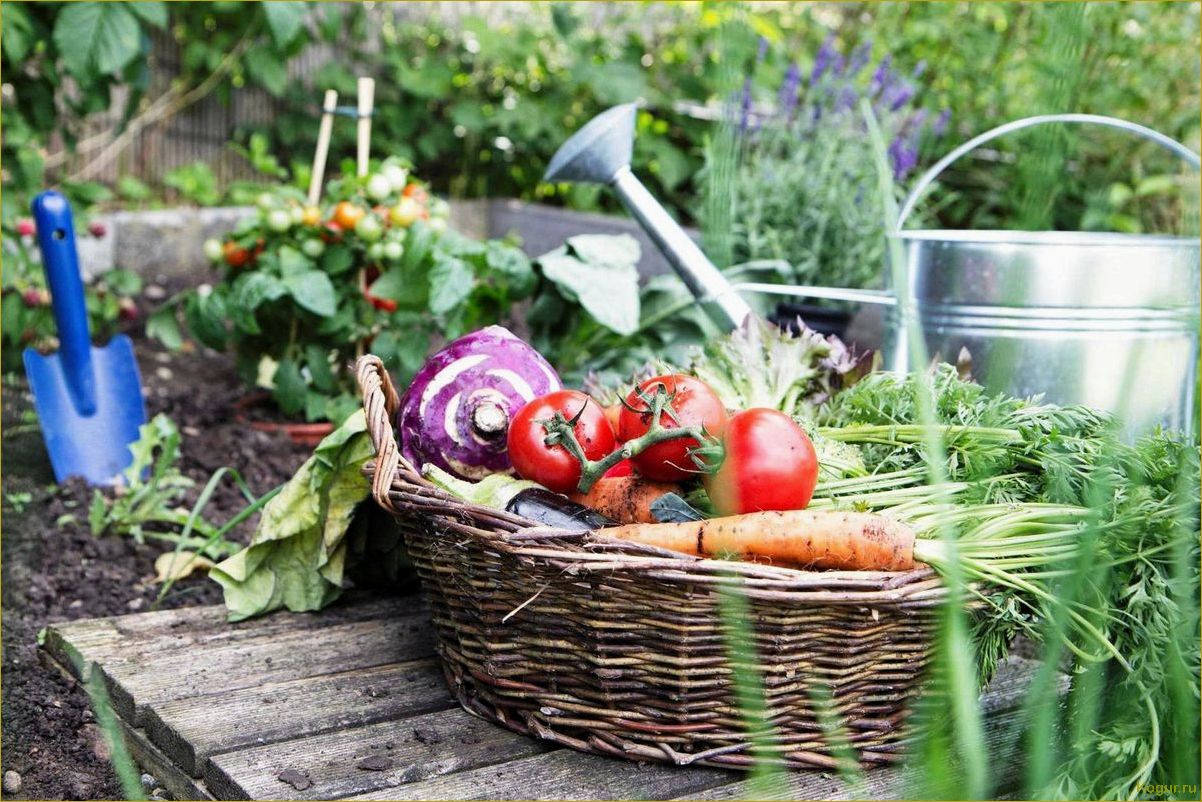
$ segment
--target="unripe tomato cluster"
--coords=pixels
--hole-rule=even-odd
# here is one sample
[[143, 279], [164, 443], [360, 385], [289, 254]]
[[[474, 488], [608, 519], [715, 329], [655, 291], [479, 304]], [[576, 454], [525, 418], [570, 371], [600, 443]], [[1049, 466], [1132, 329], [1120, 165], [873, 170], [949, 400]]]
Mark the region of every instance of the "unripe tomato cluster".
[[[204, 254], [209, 261], [236, 272], [253, 269], [259, 256], [267, 248], [294, 247], [321, 268], [321, 260], [333, 245], [349, 246], [354, 252], [359, 266], [370, 270], [374, 277], [365, 283], [368, 288], [378, 273], [403, 260], [409, 228], [420, 221], [437, 232], [443, 230], [450, 210], [444, 201], [431, 198], [424, 186], [412, 180], [407, 169], [396, 161], [388, 161], [366, 177], [337, 181], [339, 198], [321, 206], [303, 203], [295, 190], [263, 191], [255, 199], [258, 215], [255, 221], [224, 240], [210, 239], [203, 244]], [[395, 301], [373, 297], [365, 286], [364, 297], [374, 307], [383, 311], [396, 310]]]

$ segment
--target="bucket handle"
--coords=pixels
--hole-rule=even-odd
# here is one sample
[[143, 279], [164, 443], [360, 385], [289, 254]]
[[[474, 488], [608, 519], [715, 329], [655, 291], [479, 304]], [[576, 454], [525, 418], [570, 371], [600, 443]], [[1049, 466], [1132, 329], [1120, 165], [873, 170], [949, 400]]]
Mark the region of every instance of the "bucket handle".
[[970, 151], [987, 142], [1012, 132], [1037, 125], [1057, 122], [1095, 124], [1128, 131], [1153, 142], [1174, 153], [1196, 169], [1202, 166], [1199, 156], [1184, 145], [1159, 132], [1139, 124], [1110, 116], [1079, 113], [1065, 113], [1033, 116], [1010, 122], [980, 134], [957, 147], [937, 162], [921, 176], [905, 200], [898, 217], [897, 230], [901, 231], [906, 220], [934, 180], [951, 164]]

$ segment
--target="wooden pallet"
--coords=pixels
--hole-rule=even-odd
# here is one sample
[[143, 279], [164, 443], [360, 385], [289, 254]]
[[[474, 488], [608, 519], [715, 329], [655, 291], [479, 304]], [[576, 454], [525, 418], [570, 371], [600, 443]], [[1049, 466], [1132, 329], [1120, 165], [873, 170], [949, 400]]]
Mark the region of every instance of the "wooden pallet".
[[[578, 753], [521, 736], [467, 714], [457, 706], [445, 687], [426, 610], [418, 597], [386, 598], [364, 596], [350, 599], [319, 614], [280, 614], [230, 625], [221, 606], [146, 613], [50, 625], [42, 650], [47, 662], [81, 680], [100, 671], [135, 759], [178, 799], [568, 799], [740, 799], [750, 792], [741, 774], [715, 769], [644, 765]], [[1017, 708], [1035, 665], [1016, 656], [1006, 662], [983, 698], [991, 760], [1002, 761], [1023, 727]], [[836, 778], [819, 772], [796, 772], [771, 798], [889, 798], [904, 795], [907, 781], [904, 768], [871, 770], [862, 787], [849, 787]]]

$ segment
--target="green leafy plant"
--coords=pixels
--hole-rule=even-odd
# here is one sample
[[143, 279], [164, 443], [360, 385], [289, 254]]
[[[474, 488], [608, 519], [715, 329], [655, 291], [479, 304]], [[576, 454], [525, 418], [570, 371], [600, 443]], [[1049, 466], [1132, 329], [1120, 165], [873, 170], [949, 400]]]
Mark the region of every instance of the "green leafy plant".
[[228, 555], [238, 548], [237, 544], [221, 538], [221, 529], [199, 517], [217, 483], [227, 474], [233, 478], [251, 503], [256, 500], [237, 473], [224, 467], [215, 474], [193, 508], [189, 510], [182, 506], [187, 491], [195, 483], [179, 471], [177, 464], [181, 438], [177, 427], [167, 416], [160, 414], [139, 428], [139, 439], [130, 446], [134, 459], [123, 472], [124, 484], [118, 486], [109, 494], [96, 489], [89, 509], [88, 520], [93, 535], [113, 534], [132, 537], [140, 543], [148, 539], [170, 543], [212, 558]]
[[232, 350], [246, 385], [264, 388], [285, 415], [339, 422], [358, 405], [350, 364], [370, 348], [404, 380], [416, 372], [433, 342], [508, 318], [514, 303], [530, 295], [537, 281], [528, 259], [515, 247], [502, 241], [478, 242], [446, 229], [447, 203], [431, 197], [420, 183], [410, 180], [405, 163], [389, 158], [360, 178], [348, 163], [341, 178], [330, 182], [321, 206], [309, 207], [300, 190], [286, 183], [263, 189], [256, 198], [259, 213], [239, 226], [224, 242], [206, 242], [209, 258], [221, 265], [222, 277], [215, 285], [184, 293], [150, 317], [147, 332], [172, 347], [181, 344], [180, 314], [191, 335], [211, 348]]

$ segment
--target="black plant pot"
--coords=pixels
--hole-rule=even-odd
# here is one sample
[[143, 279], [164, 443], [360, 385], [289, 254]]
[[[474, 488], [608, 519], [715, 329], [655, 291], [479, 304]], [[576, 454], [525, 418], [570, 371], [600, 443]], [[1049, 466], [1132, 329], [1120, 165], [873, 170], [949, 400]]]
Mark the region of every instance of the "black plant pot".
[[853, 316], [850, 311], [797, 302], [780, 302], [769, 318], [776, 325], [794, 333], [798, 331], [797, 321], [799, 317], [805, 325], [825, 336], [834, 335], [842, 339], [846, 337], [847, 329]]

